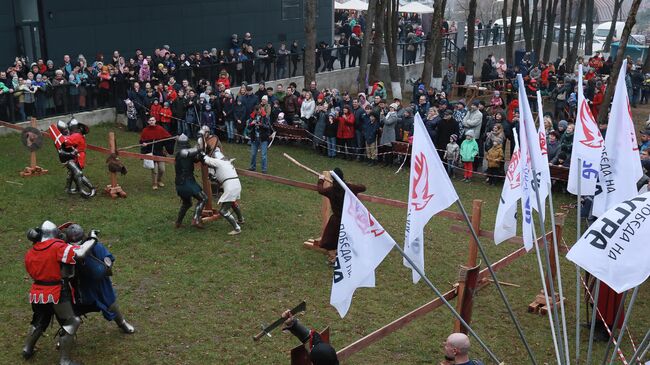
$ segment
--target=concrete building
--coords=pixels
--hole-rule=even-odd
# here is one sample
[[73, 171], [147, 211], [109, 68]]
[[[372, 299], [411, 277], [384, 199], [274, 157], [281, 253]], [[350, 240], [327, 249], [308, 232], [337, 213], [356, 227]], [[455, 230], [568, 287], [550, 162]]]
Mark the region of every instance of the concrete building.
[[[3, 46], [0, 50], [0, 65], [10, 65], [17, 54], [27, 56], [30, 61], [41, 58], [54, 60], [57, 65], [65, 53], [74, 57], [81, 52], [89, 61], [100, 51], [108, 58], [115, 49], [130, 57], [138, 47], [149, 55], [156, 48], [166, 44], [178, 53], [214, 48], [227, 50], [231, 34], [236, 33], [242, 38], [245, 32], [252, 33], [254, 46], [263, 45], [267, 42], [279, 43], [297, 40], [302, 46], [305, 37], [304, 26], [305, 0], [136, 0], [106, 0], [94, 1], [60, 0], [53, 1], [37, 0], [3, 0], [0, 9], [0, 41]], [[317, 28], [318, 40], [332, 41], [333, 33], [333, 1], [317, 1]]]

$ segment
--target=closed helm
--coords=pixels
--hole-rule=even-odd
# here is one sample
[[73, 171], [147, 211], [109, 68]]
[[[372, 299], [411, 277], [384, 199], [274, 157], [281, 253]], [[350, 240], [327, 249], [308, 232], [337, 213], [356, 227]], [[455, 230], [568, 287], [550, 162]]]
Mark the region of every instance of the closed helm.
[[66, 240], [68, 243], [79, 242], [83, 239], [84, 235], [84, 231], [82, 227], [78, 224], [72, 224], [65, 230]]
[[47, 220], [42, 223], [42, 224], [40, 228], [41, 234], [41, 240], [43, 241], [49, 239], [55, 238], [59, 238], [60, 232], [58, 228], [53, 222]]

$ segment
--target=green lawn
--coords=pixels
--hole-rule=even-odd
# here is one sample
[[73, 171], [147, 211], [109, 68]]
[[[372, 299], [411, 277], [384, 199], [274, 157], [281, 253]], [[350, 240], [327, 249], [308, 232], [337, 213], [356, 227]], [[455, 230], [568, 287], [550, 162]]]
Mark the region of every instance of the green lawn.
[[[0, 230], [0, 277], [2, 282], [0, 334], [0, 363], [21, 364], [20, 351], [31, 314], [27, 298], [30, 282], [22, 260], [30, 244], [25, 237], [26, 230], [48, 219], [58, 223], [75, 220], [87, 229], [95, 228], [117, 258], [114, 280], [122, 309], [138, 332], [131, 336], [124, 335], [97, 313], [85, 318], [78, 334], [75, 358], [90, 364], [289, 364], [288, 350], [298, 343], [293, 336], [277, 332], [255, 344], [251, 338], [263, 324], [273, 321], [281, 311], [305, 299], [309, 307], [302, 320], [315, 328], [332, 327], [332, 343], [337, 350], [434, 298], [434, 294], [422, 283], [414, 286], [399, 254], [394, 250], [377, 270], [377, 288], [358, 290], [346, 319], [341, 319], [329, 304], [331, 273], [323, 255], [302, 247], [303, 240], [320, 235], [320, 197], [316, 193], [243, 176], [242, 209], [246, 219], [242, 234], [233, 238], [225, 234], [231, 229], [223, 219], [210, 224], [202, 231], [191, 228], [173, 229], [179, 202], [173, 187], [174, 168], [168, 165], [165, 187], [155, 192], [151, 188], [149, 171], [143, 170], [141, 161], [125, 159], [129, 174], [119, 179], [129, 198], [112, 200], [101, 194], [89, 201], [63, 193], [66, 170], [59, 164], [50, 140], [38, 155], [40, 165], [50, 170], [47, 176], [23, 179], [17, 174], [30, 160], [17, 135], [0, 138], [0, 212], [2, 219]], [[436, 364], [441, 358], [441, 343], [454, 327], [451, 314], [443, 307], [350, 357], [349, 364]], [[406, 200], [408, 168], [396, 176], [394, 168], [369, 167], [355, 162], [326, 159], [303, 147], [274, 144], [269, 153], [269, 174], [313, 182], [317, 180], [282, 157], [284, 151], [319, 171], [341, 166], [350, 181], [366, 184], [369, 194]], [[548, 318], [526, 313], [527, 307], [541, 288], [535, 255], [531, 252], [499, 273], [499, 278], [521, 287], [504, 287], [539, 362], [555, 363]], [[511, 364], [528, 364], [524, 349], [494, 287], [490, 286], [478, 293], [475, 303], [472, 326], [500, 358]], [[442, 291], [449, 290], [467, 256], [468, 236], [449, 230], [457, 222], [435, 217], [426, 227], [426, 273]], [[466, 209], [471, 211], [472, 198], [484, 200], [482, 229], [492, 230], [501, 187], [490, 187], [477, 178], [471, 184], [455, 183]], [[398, 242], [403, 242], [405, 210], [368, 203], [369, 209]], [[647, 284], [640, 292], [631, 322], [632, 335], [639, 342], [650, 324], [650, 295]], [[575, 268], [562, 258], [563, 281], [568, 303], [571, 353], [574, 349], [575, 307]], [[111, 124], [91, 128], [89, 143], [106, 146], [108, 131], [116, 131], [119, 145], [137, 144], [137, 135]], [[100, 190], [109, 182], [103, 155], [89, 151], [87, 175]], [[53, 341], [54, 329], [48, 329], [47, 337], [41, 338], [33, 364], [52, 364], [57, 358]], [[492, 262], [519, 247], [508, 242], [498, 246], [486, 238], [483, 243]], [[249, 152], [245, 145], [226, 145], [226, 155], [237, 158], [235, 166], [247, 169]], [[570, 210], [564, 234], [569, 245], [575, 238], [575, 210]], [[555, 194], [556, 210], [573, 200], [570, 196]], [[488, 357], [475, 342], [473, 355], [486, 361]], [[604, 344], [595, 344], [595, 359], [601, 361]], [[623, 352], [631, 357], [630, 342], [624, 341]], [[586, 351], [587, 333], [583, 329], [582, 349]]]

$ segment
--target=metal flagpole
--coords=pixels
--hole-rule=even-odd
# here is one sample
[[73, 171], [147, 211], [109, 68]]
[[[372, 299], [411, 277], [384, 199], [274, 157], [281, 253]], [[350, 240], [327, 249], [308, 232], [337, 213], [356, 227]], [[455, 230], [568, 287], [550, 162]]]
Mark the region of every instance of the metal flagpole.
[[402, 256], [406, 259], [413, 269], [415, 269], [419, 275], [423, 278], [426, 283], [435, 293], [449, 309], [452, 313], [479, 343], [481, 346], [498, 365], [500, 362], [495, 355], [480, 338], [474, 331], [470, 326], [460, 315], [452, 305], [445, 299], [443, 295], [412, 260], [403, 250], [399, 245], [400, 244], [395, 243], [395, 246]]
[[[580, 364], [580, 311], [581, 303], [580, 299], [581, 285], [581, 273], [580, 268], [577, 264], [575, 265], [576, 271], [576, 313], [575, 311], [576, 321], [575, 358], [575, 364]], [[581, 235], [581, 181], [580, 177], [582, 176], [582, 159], [578, 157], [577, 161], [578, 165], [577, 197], [577, 204], [576, 206], [577, 210], [576, 233], [576, 242], [580, 239]]]
[[563, 287], [559, 258], [557, 236], [555, 224], [555, 215], [553, 203], [552, 186], [549, 189], [549, 205], [551, 217], [551, 224], [553, 240], [553, 247], [555, 255], [555, 259], [560, 300], [560, 307], [561, 311], [563, 336], [565, 352], [565, 358], [566, 364], [570, 364], [570, 349], [568, 339], [568, 334], [566, 322]]
[[[557, 363], [561, 364], [564, 357], [562, 333], [560, 327], [557, 307], [555, 301], [555, 290], [554, 281], [552, 273], [550, 255], [549, 250], [551, 249], [546, 238], [545, 229], [545, 220], [541, 211], [544, 207], [542, 205], [539, 193], [539, 185], [537, 181], [537, 172], [534, 166], [532, 170], [533, 180], [533, 189], [535, 193], [538, 209], [538, 221], [541, 229], [542, 239], [545, 249], [545, 257], [547, 266], [546, 271], [551, 298], [550, 307], [552, 315], [552, 320], [551, 325], [557, 334], [556, 346], [560, 356]], [[536, 234], [533, 235], [536, 244]], [[549, 307], [549, 302], [547, 297], [547, 307]], [[542, 280], [544, 280], [544, 276], [542, 271]], [[533, 158], [530, 162], [534, 165]]]
[[[541, 256], [540, 254], [534, 225], [531, 225], [533, 238], [536, 256], [538, 264], [543, 291], [547, 308], [550, 308], [548, 293], [546, 283], [544, 279], [544, 270], [542, 265]], [[558, 341], [556, 335], [556, 329], [553, 321], [552, 310], [547, 312], [552, 335], [552, 339], [554, 344], [554, 348], [558, 364], [562, 364], [561, 360], [562, 358], [560, 354], [559, 349]]]
[[[626, 301], [628, 291], [625, 291], [622, 298], [618, 309], [615, 318], [611, 331], [612, 333], [608, 341], [605, 351], [605, 355], [601, 364], [601, 365], [605, 365], [608, 357], [611, 346], [614, 341], [614, 332], [618, 325], [620, 318], [623, 313], [623, 305]], [[617, 352], [615, 350], [614, 354]]]
[[[609, 362], [610, 365], [614, 362], [616, 354], [620, 346], [622, 339], [624, 333], [630, 317], [638, 292], [640, 285], [635, 287], [631, 298], [626, 311], [624, 320], [618, 336], [617, 342]], [[615, 328], [615, 326], [612, 330], [612, 338]], [[621, 308], [622, 306], [624, 302], [621, 302]]]
[[595, 293], [593, 299], [592, 315], [591, 322], [589, 340], [588, 345], [587, 360], [586, 364], [589, 365], [591, 364], [591, 359], [593, 343], [595, 329], [596, 315], [598, 311], [598, 303], [600, 291], [600, 280], [596, 278], [595, 283]]
[[642, 354], [644, 354], [648, 349], [646, 348], [644, 352], [644, 347], [647, 347], [649, 342], [650, 340], [650, 328], [646, 333], [643, 340], [642, 341], [638, 346], [638, 347], [631, 360], [629, 365], [635, 365]]
[[538, 364], [527, 341], [520, 324], [515, 315], [502, 288], [490, 261], [487, 256], [475, 230], [471, 223], [468, 215], [460, 199], [456, 201], [473, 238], [476, 243], [483, 260], [486, 264], [487, 268], [502, 299], [511, 318], [514, 323], [518, 333], [526, 349], [532, 364]]

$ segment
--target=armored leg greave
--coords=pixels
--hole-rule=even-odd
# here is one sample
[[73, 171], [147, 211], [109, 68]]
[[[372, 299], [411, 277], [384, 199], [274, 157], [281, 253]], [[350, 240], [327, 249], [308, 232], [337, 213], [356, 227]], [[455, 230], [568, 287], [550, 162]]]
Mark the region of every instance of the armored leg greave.
[[222, 215], [233, 227], [235, 231], [240, 231], [241, 229], [237, 222], [230, 211], [226, 211], [224, 215], [222, 212]]
[[116, 314], [114, 321], [117, 325], [123, 332], [127, 334], [131, 334], [135, 332], [135, 328], [124, 319], [123, 315], [120, 310], [118, 305], [116, 301], [107, 309], [110, 311]]
[[24, 347], [23, 346], [22, 355], [24, 359], [28, 359], [32, 357], [34, 353], [36, 343], [43, 333], [43, 329], [39, 327], [35, 327], [34, 325], [30, 325]]
[[177, 227], [181, 225], [184, 217], [186, 213], [189, 209], [191, 206], [191, 199], [183, 199], [182, 197], [182, 203], [178, 213], [178, 215], [176, 223]]
[[73, 194], [77, 192], [76, 181], [75, 184], [75, 188], [72, 187], [73, 180], [73, 176], [72, 172], [68, 171], [68, 174], [66, 179], [65, 192], [71, 194]]
[[65, 330], [61, 329], [60, 332], [59, 342], [60, 360], [59, 365], [74, 365], [78, 364], [71, 359], [70, 354], [74, 345], [74, 336], [66, 332]]
[[232, 205], [232, 209], [235, 214], [237, 218], [237, 223], [242, 224], [244, 223], [244, 219], [238, 204], [237, 202], [233, 202]]
[[74, 345], [74, 336], [81, 323], [80, 318], [74, 315], [74, 311], [70, 302], [64, 302], [60, 301], [58, 304], [54, 304], [53, 307], [58, 320], [62, 328], [59, 331], [59, 335], [60, 365], [75, 365], [76, 363], [71, 360], [70, 354]]
[[203, 209], [208, 199], [207, 195], [202, 191], [198, 192], [200, 193], [194, 195], [194, 196], [198, 201], [197, 205], [196, 206], [194, 215], [193, 220], [195, 222], [200, 222], [201, 217]]

